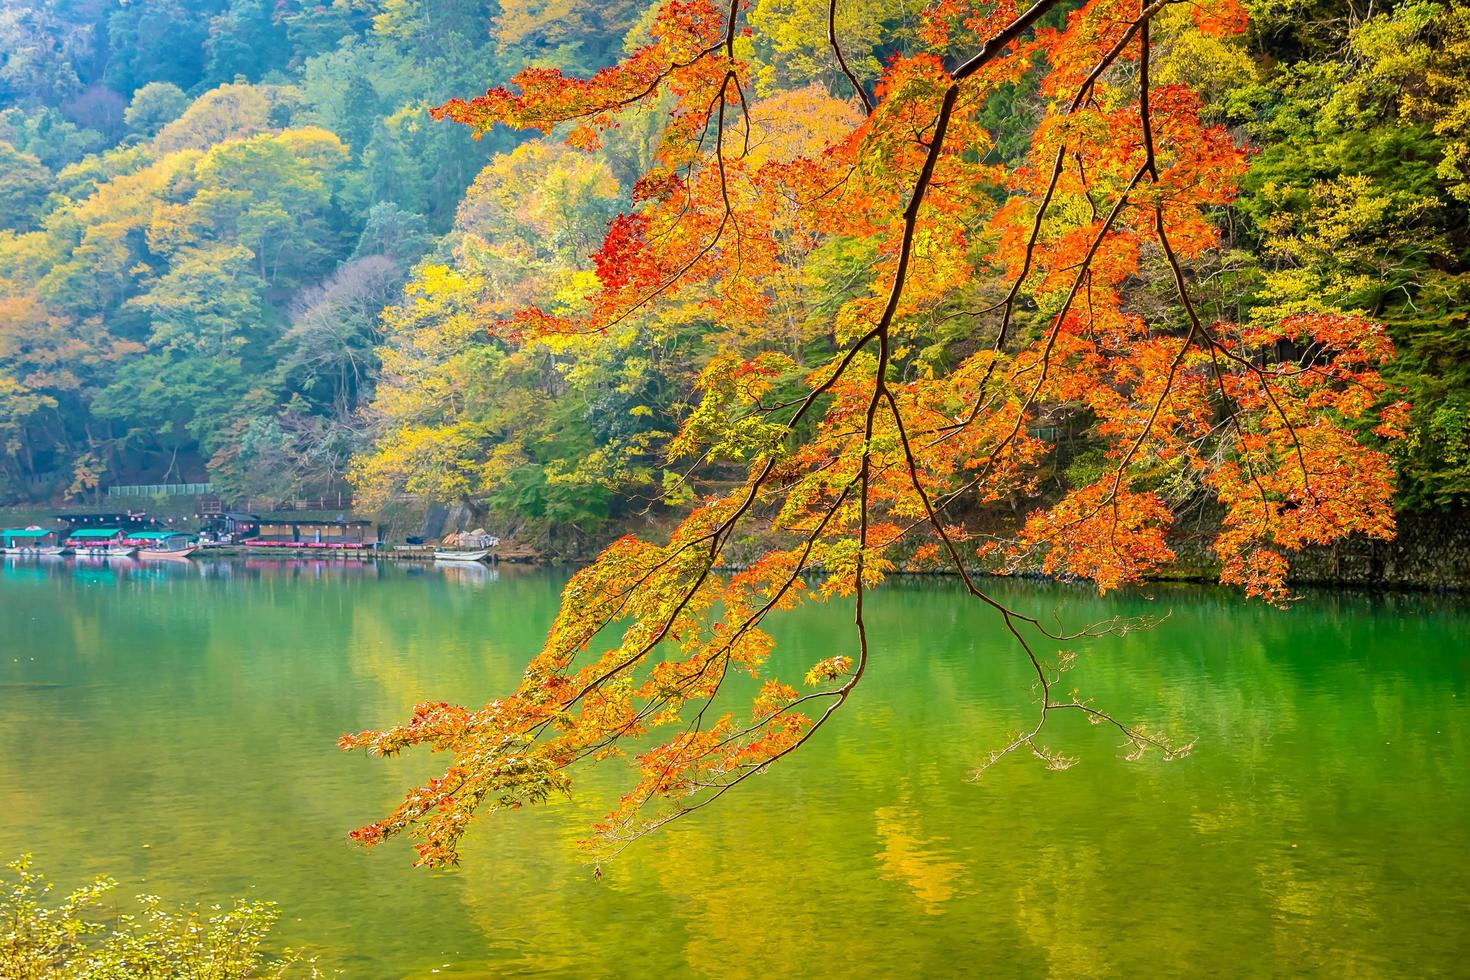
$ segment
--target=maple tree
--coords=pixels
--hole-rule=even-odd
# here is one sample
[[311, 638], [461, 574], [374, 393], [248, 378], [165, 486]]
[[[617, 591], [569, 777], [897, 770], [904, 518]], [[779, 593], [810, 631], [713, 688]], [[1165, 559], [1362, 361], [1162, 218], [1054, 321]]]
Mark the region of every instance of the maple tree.
[[[748, 18], [742, 1], [669, 0], [657, 9], [644, 44], [586, 80], [532, 67], [477, 99], [451, 101], [437, 113], [485, 132], [497, 123], [560, 134], [575, 148], [591, 149], [633, 109], [671, 106], [655, 160], [595, 254], [596, 287], [582, 302], [521, 309], [490, 328], [505, 346], [605, 336], [656, 308], [694, 307], [723, 328], [680, 429], [668, 443], [668, 493], [696, 500], [665, 543], [625, 536], [569, 581], [553, 628], [516, 690], [478, 709], [424, 702], [404, 725], [342, 737], [341, 746], [386, 756], [421, 745], [453, 755], [443, 775], [412, 791], [392, 813], [352, 834], [368, 846], [406, 832], [418, 839], [418, 864], [449, 865], [474, 814], [518, 807], [569, 791], [574, 766], [634, 751], [635, 783], [587, 843], [611, 850], [713, 801], [806, 743], [853, 694], [871, 657], [864, 598], [903, 562], [955, 573], [1034, 668], [1040, 700], [1035, 725], [987, 757], [985, 766], [1025, 749], [1056, 769], [1071, 763], [1037, 740], [1052, 712], [1077, 712], [1122, 734], [1132, 756], [1189, 749], [1056, 688], [1064, 662], [1048, 663], [1040, 648], [1067, 636], [987, 593], [977, 566], [1088, 578], [1104, 591], [1137, 581], [1173, 558], [1166, 533], [1179, 505], [1208, 497], [1220, 511], [1221, 580], [1271, 601], [1286, 601], [1289, 555], [1352, 534], [1393, 534], [1391, 461], [1357, 437], [1365, 428], [1394, 439], [1407, 415], [1377, 374], [1393, 350], [1381, 327], [1363, 316], [1319, 311], [1240, 323], [1211, 319], [1198, 302], [1190, 265], [1219, 243], [1210, 212], [1230, 202], [1248, 154], [1223, 127], [1202, 120], [1202, 99], [1188, 83], [1150, 77], [1159, 44], [1242, 30], [1245, 15], [1236, 1], [1093, 0], [1075, 9], [1052, 0], [934, 0], [870, 88], [847, 67], [836, 0], [828, 5], [826, 47], [857, 109], [825, 139], [781, 153], [760, 152]], [[749, 706], [735, 712], [718, 696], [732, 670], [758, 674], [774, 643], [763, 624], [770, 615], [825, 598], [852, 603], [852, 650], [810, 666], [802, 686], [767, 676]], [[803, 263], [837, 242], [863, 257], [825, 308], [835, 354], [815, 367], [734, 341], [766, 330]], [[1044, 107], [1022, 162], [997, 165], [982, 117], [991, 96], [1030, 78]], [[1061, 418], [1080, 419], [1106, 446], [1103, 465], [1059, 494], [1044, 483]], [[977, 535], [963, 521], [965, 509], [1020, 498], [1036, 505], [1008, 539]], [[729, 572], [731, 542], [758, 526], [768, 543], [753, 563]], [[697, 474], [716, 461], [743, 473], [734, 486], [710, 491]], [[1071, 634], [1097, 636], [1135, 625], [1106, 621]]]

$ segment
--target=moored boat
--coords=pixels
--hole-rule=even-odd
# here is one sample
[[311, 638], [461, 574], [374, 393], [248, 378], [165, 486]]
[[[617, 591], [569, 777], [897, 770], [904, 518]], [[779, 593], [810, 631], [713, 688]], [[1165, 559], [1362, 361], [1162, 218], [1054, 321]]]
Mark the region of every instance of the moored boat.
[[58, 532], [41, 528], [35, 525], [21, 529], [8, 529], [0, 530], [0, 553], [11, 555], [32, 555], [51, 556], [65, 554], [69, 549], [61, 543]]
[[72, 531], [65, 544], [74, 554], [95, 557], [124, 557], [133, 555], [137, 550], [137, 546], [125, 543], [121, 528], [87, 528]]
[[137, 546], [137, 557], [147, 559], [185, 559], [199, 548], [191, 535], [175, 531], [147, 531], [133, 533], [123, 544]]
[[483, 549], [470, 551], [448, 550], [437, 549], [432, 553], [436, 561], [481, 562], [490, 555], [490, 549]]
[[141, 558], [166, 559], [182, 559], [187, 558], [198, 550], [197, 546], [192, 546], [176, 549], [138, 549], [137, 556]]

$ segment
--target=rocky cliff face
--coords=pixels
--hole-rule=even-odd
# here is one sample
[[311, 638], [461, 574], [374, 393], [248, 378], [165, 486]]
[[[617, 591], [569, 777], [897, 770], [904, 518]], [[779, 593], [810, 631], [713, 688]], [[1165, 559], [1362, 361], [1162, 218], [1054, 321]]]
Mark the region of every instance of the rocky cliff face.
[[[1351, 539], [1329, 547], [1311, 549], [1292, 559], [1292, 581], [1303, 584], [1454, 590], [1470, 590], [1470, 513], [1400, 514], [1398, 537], [1392, 541]], [[1184, 528], [1171, 543], [1179, 557], [1173, 568], [1180, 577], [1214, 579], [1220, 567], [1208, 547], [1213, 534], [1207, 529]]]

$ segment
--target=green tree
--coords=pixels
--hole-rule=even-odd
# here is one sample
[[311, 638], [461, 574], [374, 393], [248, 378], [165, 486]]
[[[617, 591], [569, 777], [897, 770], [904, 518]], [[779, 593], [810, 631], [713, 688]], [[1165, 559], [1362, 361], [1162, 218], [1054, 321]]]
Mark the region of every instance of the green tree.
[[260, 299], [265, 287], [256, 273], [253, 252], [241, 245], [219, 245], [182, 250], [171, 259], [166, 273], [153, 282], [146, 292], [130, 300], [128, 304], [148, 314], [152, 327], [147, 346], [153, 352], [193, 354], [217, 358], [237, 355], [247, 346], [270, 339]]
[[35, 155], [47, 169], [56, 170], [78, 161], [98, 148], [102, 142], [100, 134], [80, 128], [53, 109], [24, 110], [18, 107], [0, 109], [0, 138], [12, 144], [17, 150]]
[[162, 127], [154, 141], [155, 148], [162, 153], [183, 149], [205, 149], [227, 140], [244, 138], [277, 128], [296, 93], [278, 86], [229, 83], [208, 91], [192, 102], [182, 115]]
[[335, 211], [349, 154], [336, 135], [311, 127], [219, 143], [202, 156], [193, 174], [198, 188], [181, 211], [171, 232], [178, 243], [235, 242], [253, 251], [259, 276], [274, 285], [290, 288], [321, 272], [327, 263], [342, 250], [343, 235], [335, 229], [343, 223]]
[[103, 78], [110, 87], [123, 94], [132, 93], [151, 82], [170, 83], [182, 89], [192, 89], [202, 80], [210, 19], [221, 7], [215, 0], [136, 0], [115, 7], [106, 20], [109, 56]]
[[1465, 93], [1470, 91], [1470, 64], [1452, 54], [1470, 33], [1464, 11], [1420, 0], [1358, 21], [1319, 22], [1310, 30], [1269, 17], [1255, 28], [1273, 55], [1306, 51], [1310, 57], [1280, 61], [1265, 79], [1244, 82], [1219, 96], [1228, 113], [1249, 114], [1248, 128], [1261, 148], [1242, 184], [1240, 242], [1257, 252], [1261, 266], [1252, 315], [1261, 322], [1282, 314], [1342, 308], [1362, 311], [1387, 323], [1401, 356], [1384, 372], [1399, 394], [1414, 406], [1408, 438], [1396, 444], [1401, 506], [1432, 507], [1470, 503], [1470, 325], [1465, 311], [1470, 304], [1470, 203], [1458, 197], [1457, 141], [1464, 138]]
[[7, 142], [0, 141], [0, 228], [23, 229], [33, 225], [43, 203], [52, 186], [53, 176], [34, 155], [17, 150]]
[[28, 2], [21, 0], [3, 0], [0, 4], [0, 102], [30, 106], [59, 104], [77, 94], [83, 87], [75, 65], [90, 53], [93, 43], [94, 25], [70, 20], [65, 5], [55, 0]]
[[178, 86], [170, 82], [160, 82], [154, 81], [141, 87], [134, 92], [125, 115], [125, 121], [129, 131], [144, 137], [151, 137], [157, 134], [164, 126], [180, 117], [189, 106], [189, 99]]
[[290, 54], [285, 24], [276, 15], [276, 4], [268, 0], [229, 0], [226, 9], [209, 21], [209, 33], [204, 45], [207, 56], [205, 71], [206, 78], [217, 83], [230, 81], [239, 77], [257, 79], [287, 64]]
[[367, 211], [362, 232], [350, 257], [353, 261], [372, 255], [388, 256], [405, 268], [411, 265], [428, 250], [431, 240], [424, 217], [420, 214], [405, 210], [393, 201], [385, 201], [374, 205]]
[[146, 353], [121, 365], [113, 382], [99, 392], [91, 407], [96, 415], [124, 426], [119, 452], [163, 454], [169, 460], [163, 479], [174, 477], [180, 453], [195, 446], [206, 457], [216, 449], [219, 438], [237, 418], [243, 401], [255, 383], [245, 365], [263, 354], [275, 332], [265, 321], [260, 296], [264, 289], [254, 270], [254, 256], [247, 248], [238, 245], [182, 250], [148, 291], [128, 303], [148, 315], [151, 324]]

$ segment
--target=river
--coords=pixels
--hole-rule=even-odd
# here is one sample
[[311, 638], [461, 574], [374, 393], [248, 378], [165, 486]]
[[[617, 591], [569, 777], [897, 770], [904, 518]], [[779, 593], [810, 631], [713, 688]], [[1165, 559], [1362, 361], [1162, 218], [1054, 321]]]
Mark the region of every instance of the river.
[[[272, 941], [310, 947], [346, 977], [506, 976], [1398, 976], [1463, 975], [1470, 939], [1470, 614], [1459, 597], [1311, 593], [1287, 612], [1249, 603], [1223, 589], [1162, 585], [1103, 600], [1082, 586], [995, 582], [1006, 600], [1071, 624], [1117, 615], [1169, 614], [1154, 630], [1082, 644], [1070, 683], [1108, 709], [1199, 742], [1186, 760], [1123, 762], [1115, 734], [1059, 717], [1045, 740], [1080, 760], [1066, 773], [1015, 757], [973, 783], [970, 771], [1034, 713], [1026, 669], [989, 614], [944, 580], [895, 580], [871, 597], [874, 662], [858, 693], [809, 747], [716, 804], [631, 848], [595, 878], [573, 843], [628, 782], [616, 763], [582, 777], [574, 801], [483, 819], [470, 833], [458, 871], [411, 871], [409, 846], [397, 842], [367, 853], [346, 842], [348, 829], [384, 814], [437, 760], [415, 755], [385, 762], [336, 751], [339, 733], [401, 721], [420, 698], [478, 703], [510, 689], [553, 615], [563, 576], [556, 572], [279, 561], [196, 561], [159, 567], [9, 559], [0, 566], [0, 857], [26, 852], [62, 888], [104, 871], [120, 880], [119, 894], [156, 893], [171, 901], [271, 898], [284, 909]], [[811, 661], [850, 651], [850, 609], [813, 607], [780, 620], [773, 672], [795, 683]]]

